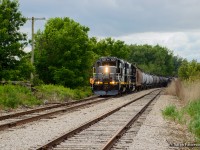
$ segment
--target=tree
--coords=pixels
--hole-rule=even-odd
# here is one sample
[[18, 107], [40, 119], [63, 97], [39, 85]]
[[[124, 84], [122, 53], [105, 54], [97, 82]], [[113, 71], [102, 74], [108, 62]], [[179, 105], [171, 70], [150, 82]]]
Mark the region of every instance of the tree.
[[178, 73], [179, 77], [183, 80], [188, 80], [193, 81], [199, 79], [200, 79], [200, 64], [195, 60], [191, 60], [193, 61], [189, 62], [185, 60], [184, 60], [178, 71]]
[[183, 62], [187, 60], [185, 59], [184, 59], [178, 56], [174, 56], [173, 59], [174, 66], [174, 70], [173, 74], [174, 76], [178, 76], [178, 71]]
[[20, 32], [19, 30], [21, 26], [23, 26], [26, 21], [26, 20], [18, 9], [19, 5], [17, 0], [12, 1], [10, 0], [0, 0], [0, 80], [3, 78], [9, 78], [5, 76], [9, 70], [15, 70], [18, 66], [20, 63], [21, 58], [25, 55], [23, 49], [26, 44], [26, 35]]
[[45, 30], [43, 32], [39, 31], [36, 35], [36, 51], [35, 63], [37, 72], [40, 78], [46, 83], [60, 84], [66, 86], [73, 88], [79, 86], [86, 85], [88, 82], [91, 68], [94, 58], [94, 54], [91, 49], [92, 44], [88, 36], [89, 28], [81, 25], [70, 18], [65, 17], [63, 18], [53, 18], [48, 20], [45, 26]]
[[131, 63], [135, 63], [139, 65], [138, 66], [146, 72], [158, 75], [171, 76], [173, 75], [174, 70], [173, 57], [173, 53], [169, 50], [166, 48], [162, 47], [158, 45], [154, 46], [148, 45], [131, 45], [129, 46], [130, 50], [130, 54], [128, 59]]
[[104, 56], [113, 56], [123, 59], [127, 59], [129, 54], [129, 49], [127, 45], [122, 41], [119, 40], [115, 41], [114, 39], [110, 38], [103, 39], [98, 42], [97, 41], [97, 40], [93, 38], [92, 41], [96, 44], [94, 48], [93, 46], [93, 50], [99, 57]]

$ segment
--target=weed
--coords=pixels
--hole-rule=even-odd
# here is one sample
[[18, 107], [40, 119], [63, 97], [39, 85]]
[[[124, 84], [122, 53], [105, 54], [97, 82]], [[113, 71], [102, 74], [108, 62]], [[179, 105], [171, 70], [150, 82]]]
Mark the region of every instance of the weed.
[[169, 106], [168, 106], [163, 110], [162, 111], [162, 115], [166, 118], [170, 118], [174, 120], [175, 120], [178, 115], [178, 110], [177, 112], [176, 106], [172, 105]]
[[200, 81], [190, 82], [192, 81], [181, 81], [177, 79], [178, 80], [172, 81], [172, 82], [166, 89], [166, 94], [168, 94], [176, 96], [181, 100], [182, 100], [182, 103], [183, 101], [185, 105], [188, 104], [189, 101], [198, 99], [199, 97], [200, 99], [200, 91], [199, 93], [200, 87]]

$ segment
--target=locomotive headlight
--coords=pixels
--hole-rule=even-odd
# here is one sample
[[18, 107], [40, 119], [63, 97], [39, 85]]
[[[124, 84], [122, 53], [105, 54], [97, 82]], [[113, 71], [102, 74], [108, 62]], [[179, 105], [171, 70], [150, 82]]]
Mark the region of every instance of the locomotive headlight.
[[105, 69], [105, 73], [108, 73], [109, 71], [108, 67], [106, 65]]
[[109, 83], [114, 84], [116, 83], [113, 81]]
[[114, 81], [113, 81], [112, 81], [109, 83], [114, 85], [118, 83]]
[[98, 85], [103, 83], [100, 81], [96, 81], [95, 84]]

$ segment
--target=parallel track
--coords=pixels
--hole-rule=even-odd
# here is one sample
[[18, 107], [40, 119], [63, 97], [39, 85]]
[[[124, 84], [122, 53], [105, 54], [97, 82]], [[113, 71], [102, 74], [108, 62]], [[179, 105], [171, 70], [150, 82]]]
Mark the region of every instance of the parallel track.
[[17, 117], [24, 115], [30, 114], [33, 113], [42, 111], [51, 109], [60, 107], [65, 106], [72, 105], [70, 104], [75, 104], [85, 101], [92, 100], [98, 97], [96, 96], [94, 97], [93, 97], [79, 101], [69, 102], [58, 104], [53, 105], [49, 106], [47, 106], [40, 108], [33, 109], [25, 111], [23, 111], [11, 114], [5, 115], [0, 116], [0, 121], [3, 120], [12, 118]]
[[93, 98], [86, 99], [81, 101], [71, 102], [61, 104], [57, 104], [52, 106], [43, 107], [43, 108], [34, 109], [13, 114], [2, 116], [0, 116], [0, 130], [2, 130], [13, 127], [31, 122], [44, 118], [64, 112], [71, 111], [75, 110], [75, 109], [90, 105], [96, 103], [102, 102], [111, 98], [113, 97], [109, 97], [105, 98], [91, 97]]
[[[152, 92], [151, 92], [131, 101], [127, 102], [127, 103], [100, 116], [99, 116], [92, 120], [84, 124], [79, 127], [74, 129], [51, 141], [42, 146], [37, 148], [38, 150], [47, 149], [58, 149], [56, 150], [65, 149], [80, 149], [78, 150], [85, 149], [110, 149], [119, 137], [121, 137], [125, 131], [129, 128], [129, 126], [135, 122], [138, 118], [147, 108], [155, 98], [159, 95], [160, 91], [156, 90]], [[149, 98], [148, 98], [150, 94], [154, 96]]]

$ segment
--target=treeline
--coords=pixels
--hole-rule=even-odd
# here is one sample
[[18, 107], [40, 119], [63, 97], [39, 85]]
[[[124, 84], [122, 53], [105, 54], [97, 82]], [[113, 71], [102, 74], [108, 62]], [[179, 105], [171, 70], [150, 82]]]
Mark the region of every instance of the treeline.
[[146, 72], [166, 76], [176, 76], [180, 65], [182, 63], [183, 59], [174, 56], [172, 52], [166, 48], [158, 45], [154, 46], [146, 45], [127, 45], [124, 41], [116, 40], [111, 38], [107, 38], [99, 40], [95, 37], [89, 38], [88, 35], [89, 28], [82, 25], [76, 22], [71, 19], [66, 17], [67, 18], [53, 18], [48, 20], [45, 26], [44, 31], [38, 31], [36, 35], [36, 56], [35, 58], [36, 74], [38, 74], [40, 79], [46, 83], [60, 84], [68, 87], [72, 87], [82, 86], [88, 84], [88, 80], [91, 75], [92, 69], [91, 69], [93, 64], [96, 59], [102, 56], [114, 56], [128, 61], [132, 63], [135, 63], [142, 69]]
[[190, 62], [189, 62], [186, 60], [184, 60], [181, 65], [179, 69], [178, 74], [180, 78], [180, 79], [188, 81], [193, 81], [200, 80], [200, 63], [199, 63], [195, 60], [194, 60]]
[[35, 46], [35, 60], [34, 65], [30, 65], [30, 53], [23, 52], [23, 48], [27, 45], [27, 39], [26, 35], [20, 32], [19, 28], [25, 24], [26, 20], [18, 10], [19, 5], [17, 1], [0, 0], [0, 17], [0, 29], [0, 80], [30, 80], [30, 72], [34, 74], [34, 84], [41, 83], [63, 85], [67, 87], [74, 88], [78, 86], [83, 86], [88, 85], [88, 80], [92, 73], [92, 67], [95, 60], [102, 56], [114, 56], [128, 61], [132, 63], [136, 63], [140, 68], [149, 73], [166, 76], [178, 76], [178, 70], [182, 63], [187, 61], [174, 55], [173, 52], [166, 48], [158, 45], [154, 46], [148, 45], [127, 45], [124, 41], [116, 40], [112, 38], [98, 39], [95, 37], [88, 37], [89, 28], [78, 23], [68, 17], [60, 18], [50, 18], [45, 25], [44, 31], [38, 31], [35, 35], [35, 42], [31, 41]]

